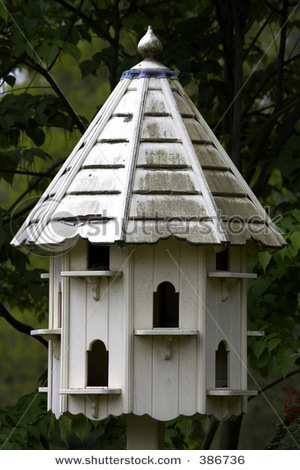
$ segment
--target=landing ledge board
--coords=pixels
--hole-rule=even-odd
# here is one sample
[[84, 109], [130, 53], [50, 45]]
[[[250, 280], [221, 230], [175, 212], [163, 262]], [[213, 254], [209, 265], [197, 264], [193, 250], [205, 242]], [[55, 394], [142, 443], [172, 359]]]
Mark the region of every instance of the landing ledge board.
[[138, 336], [198, 336], [199, 334], [199, 330], [187, 329], [182, 329], [162, 328], [158, 329], [138, 329], [134, 330], [134, 334]]
[[227, 388], [217, 388], [215, 389], [211, 389], [207, 390], [207, 395], [210, 396], [256, 396], [259, 392], [255, 390], [239, 390]]
[[237, 278], [244, 279], [253, 279], [257, 278], [257, 274], [255, 273], [242, 273], [238, 272], [222, 271], [216, 271], [212, 272], [208, 272], [207, 274], [207, 277], [218, 278], [234, 278], [239, 279]]
[[60, 389], [58, 394], [67, 395], [108, 395], [110, 394], [119, 395], [121, 394], [121, 390], [120, 388], [98, 387], [85, 387], [87, 388], [82, 388]]
[[121, 277], [123, 273], [120, 271], [113, 271], [107, 270], [103, 271], [99, 270], [94, 271], [90, 270], [91, 271], [87, 270], [83, 271], [62, 271], [61, 274], [62, 277], [80, 277], [84, 278], [89, 277]]
[[248, 330], [247, 332], [247, 336], [250, 337], [260, 337], [265, 336], [265, 332], [263, 331], [256, 331]]
[[38, 335], [39, 336], [60, 336], [61, 334], [61, 328], [56, 328], [52, 329], [45, 329], [31, 330], [30, 334], [34, 336]]

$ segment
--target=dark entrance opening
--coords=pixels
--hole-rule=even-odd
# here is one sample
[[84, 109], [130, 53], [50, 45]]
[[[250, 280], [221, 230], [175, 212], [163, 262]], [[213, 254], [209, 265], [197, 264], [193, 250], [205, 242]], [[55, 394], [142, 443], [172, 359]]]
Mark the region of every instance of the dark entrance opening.
[[175, 287], [169, 282], [164, 282], [158, 285], [157, 291], [153, 295], [153, 327], [158, 328], [179, 327], [179, 293], [175, 293]]
[[224, 340], [219, 343], [218, 349], [216, 352], [216, 362], [215, 367], [216, 365], [215, 378], [215, 384], [216, 388], [228, 387], [228, 352], [225, 345]]
[[217, 253], [216, 254], [216, 270], [219, 271], [228, 271], [229, 269], [229, 252], [228, 248], [227, 248], [222, 251]]
[[87, 361], [88, 361], [87, 386], [108, 386], [108, 358], [109, 354], [103, 342], [97, 339], [92, 345], [91, 350], [87, 352], [88, 356]]
[[88, 259], [88, 270], [109, 270], [110, 258], [110, 251], [109, 246], [95, 245], [89, 244]]

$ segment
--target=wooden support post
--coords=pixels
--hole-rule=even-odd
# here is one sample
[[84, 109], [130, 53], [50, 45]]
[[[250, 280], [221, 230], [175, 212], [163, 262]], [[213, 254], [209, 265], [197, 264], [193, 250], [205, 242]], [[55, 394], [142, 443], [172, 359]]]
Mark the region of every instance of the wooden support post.
[[139, 416], [129, 414], [127, 417], [127, 450], [160, 450], [164, 449], [164, 423], [156, 420], [147, 415]]

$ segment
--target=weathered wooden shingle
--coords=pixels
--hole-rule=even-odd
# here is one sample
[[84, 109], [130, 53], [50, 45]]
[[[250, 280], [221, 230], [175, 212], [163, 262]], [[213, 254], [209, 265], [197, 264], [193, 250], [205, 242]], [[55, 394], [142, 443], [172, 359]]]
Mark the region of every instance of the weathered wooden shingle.
[[250, 239], [264, 247], [273, 249], [282, 246], [285, 242], [205, 121], [177, 80], [175, 74], [158, 62], [146, 59], [128, 71], [108, 99], [60, 171], [14, 238], [12, 245], [28, 248], [35, 245], [58, 247], [76, 236], [87, 238], [93, 243], [123, 243], [136, 244], [154, 243], [161, 239], [173, 236], [198, 245], [243, 245]]

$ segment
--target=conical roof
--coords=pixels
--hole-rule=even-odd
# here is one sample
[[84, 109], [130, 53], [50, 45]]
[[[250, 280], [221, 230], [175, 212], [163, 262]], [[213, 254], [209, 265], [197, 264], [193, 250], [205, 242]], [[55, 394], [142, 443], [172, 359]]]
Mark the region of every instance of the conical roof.
[[130, 70], [124, 72], [119, 83], [101, 109], [13, 240], [11, 244], [27, 250], [34, 246], [53, 248], [72, 242], [79, 236], [97, 244], [123, 243], [128, 244], [149, 244], [172, 236], [199, 245], [243, 245], [251, 239], [262, 247], [274, 249], [284, 246], [285, 242], [259, 202], [207, 124], [178, 81], [176, 73], [156, 61], [156, 56], [162, 45], [150, 28], [138, 45], [145, 59]]

